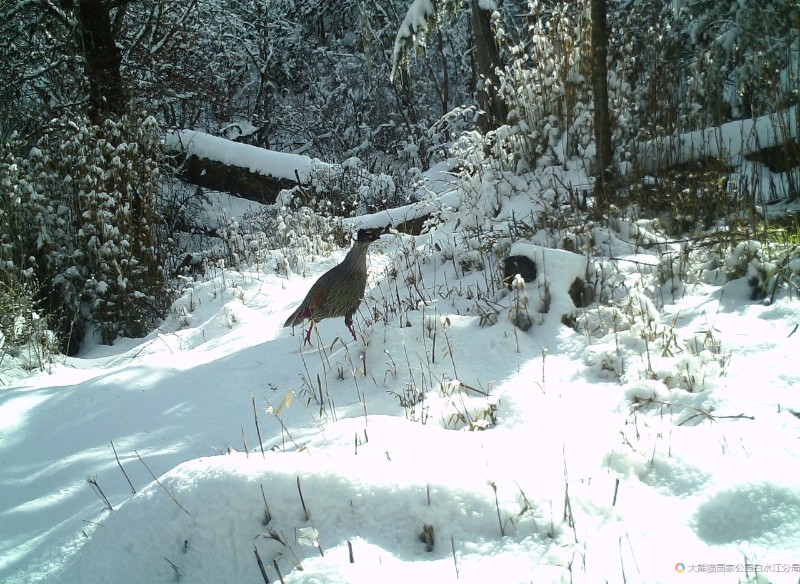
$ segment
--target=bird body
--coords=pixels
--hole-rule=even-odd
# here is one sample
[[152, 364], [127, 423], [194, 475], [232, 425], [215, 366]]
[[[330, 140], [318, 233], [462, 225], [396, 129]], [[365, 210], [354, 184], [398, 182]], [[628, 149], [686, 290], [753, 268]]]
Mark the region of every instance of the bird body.
[[367, 278], [366, 256], [369, 244], [380, 237], [380, 229], [360, 229], [357, 234], [357, 239], [341, 263], [331, 269], [318, 278], [298, 307], [285, 322], [284, 327], [294, 326], [308, 320], [312, 321], [304, 342], [310, 344], [310, 336], [315, 324], [326, 318], [343, 316], [346, 325], [355, 339], [356, 337], [352, 322], [352, 317], [363, 299]]

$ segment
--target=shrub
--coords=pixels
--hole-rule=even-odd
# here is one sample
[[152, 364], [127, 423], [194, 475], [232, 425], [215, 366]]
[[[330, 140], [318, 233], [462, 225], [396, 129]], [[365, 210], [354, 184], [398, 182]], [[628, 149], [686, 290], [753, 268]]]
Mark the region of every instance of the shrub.
[[37, 298], [44, 312], [52, 317], [52, 325], [68, 353], [74, 353], [83, 341], [87, 322], [97, 331], [103, 343], [112, 343], [118, 335], [143, 336], [171, 300], [162, 267], [164, 253], [158, 209], [159, 177], [158, 150], [159, 131], [155, 119], [136, 113], [96, 125], [83, 118], [56, 120], [33, 145], [11, 142], [6, 148], [5, 157], [0, 166], [0, 261], [21, 280], [32, 279], [38, 284]]

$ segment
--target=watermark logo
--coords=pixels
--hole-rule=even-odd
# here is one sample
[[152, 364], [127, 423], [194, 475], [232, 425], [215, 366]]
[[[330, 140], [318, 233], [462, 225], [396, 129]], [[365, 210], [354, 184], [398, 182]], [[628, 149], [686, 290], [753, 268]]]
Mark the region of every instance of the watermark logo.
[[754, 574], [770, 572], [773, 573], [789, 573], [800, 574], [800, 563], [751, 563], [725, 564], [721, 563], [717, 564], [709, 564], [703, 563], [699, 564], [691, 563], [687, 565], [681, 562], [677, 562], [674, 567], [676, 573], [733, 573]]

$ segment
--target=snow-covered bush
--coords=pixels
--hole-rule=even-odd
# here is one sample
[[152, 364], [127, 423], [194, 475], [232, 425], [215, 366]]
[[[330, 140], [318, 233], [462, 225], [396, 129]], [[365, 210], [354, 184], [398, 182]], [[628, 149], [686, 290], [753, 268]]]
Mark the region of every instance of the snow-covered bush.
[[4, 362], [6, 357], [10, 357], [15, 363], [26, 369], [42, 368], [52, 360], [55, 347], [54, 337], [48, 328], [47, 318], [41, 315], [36, 307], [36, 292], [32, 287], [34, 283], [29, 272], [27, 281], [17, 280], [18, 275], [13, 270], [5, 269], [0, 274], [0, 365]]
[[385, 174], [374, 174], [368, 171], [363, 162], [357, 158], [350, 158], [342, 163], [314, 169], [308, 184], [302, 185], [283, 191], [278, 198], [278, 207], [285, 206], [293, 208], [307, 207], [323, 217], [351, 217], [408, 204], [415, 196], [416, 189], [423, 180], [419, 168], [409, 168], [402, 179], [404, 186], [399, 189], [393, 177]]
[[135, 114], [97, 126], [82, 118], [63, 118], [55, 121], [32, 146], [12, 143], [0, 173], [0, 219], [3, 245], [0, 255], [6, 269], [18, 274], [30, 273], [37, 283], [42, 310], [52, 317], [52, 324], [69, 352], [75, 352], [83, 339], [87, 322], [97, 331], [104, 343], [111, 343], [119, 335], [142, 336], [163, 313], [170, 299], [162, 267], [163, 245], [160, 236], [161, 224], [157, 206], [159, 189], [158, 126], [153, 118]]
[[583, 157], [594, 138], [591, 113], [591, 91], [589, 34], [590, 26], [588, 2], [560, 3], [545, 11], [538, 0], [530, 0], [529, 7], [531, 14], [539, 15], [528, 28], [528, 38], [509, 48], [510, 62], [500, 73], [500, 93], [509, 108], [509, 128], [496, 136], [499, 142], [508, 144], [501, 149], [513, 153], [515, 162], [529, 169], [556, 164], [571, 156]]
[[753, 240], [744, 241], [735, 246], [726, 257], [725, 268], [727, 281], [746, 277], [751, 290], [751, 300], [761, 299], [771, 301], [778, 290], [784, 288], [789, 295], [797, 295], [800, 290], [800, 244], [795, 237], [778, 239], [775, 234], [778, 230], [774, 230], [766, 243]]
[[800, 15], [796, 3], [773, 0], [761, 2], [741, 2], [734, 0], [682, 0], [668, 3], [641, 2], [610, 14], [612, 29], [610, 47], [614, 69], [611, 73], [611, 81], [629, 102], [620, 112], [618, 129], [629, 139], [644, 140], [678, 131], [698, 130], [732, 120], [753, 117], [782, 110], [798, 101], [800, 38], [796, 23]]
[[329, 255], [335, 248], [337, 244], [345, 244], [344, 230], [339, 219], [322, 215], [305, 206], [295, 207], [278, 203], [271, 207], [264, 207], [256, 212], [245, 214], [242, 224], [242, 231], [247, 239], [254, 244], [250, 247], [254, 252], [256, 261], [261, 262], [269, 260], [277, 273], [286, 274], [291, 272], [302, 273], [306, 270], [306, 262], [314, 256]]
[[[460, 200], [465, 215], [463, 221], [468, 228], [483, 228], [515, 211], [514, 223], [523, 219], [524, 206], [502, 203], [519, 195], [530, 198], [530, 217], [552, 213], [561, 197], [578, 205], [581, 191], [592, 191], [589, 177], [594, 149], [592, 106], [589, 2], [553, 3], [528, 0], [528, 27], [523, 35], [513, 33], [515, 15], [494, 19], [495, 31], [499, 45], [503, 47], [506, 65], [498, 70], [500, 96], [509, 110], [507, 123], [483, 135], [477, 131], [465, 131], [451, 144], [450, 153], [457, 161], [463, 181]], [[563, 170], [576, 167], [581, 170], [569, 174], [569, 180]], [[546, 199], [555, 206], [542, 204]]]
[[746, 200], [738, 196], [734, 186], [728, 182], [729, 171], [722, 161], [707, 160], [656, 173], [629, 187], [628, 199], [637, 205], [639, 210], [648, 217], [657, 217], [661, 228], [668, 234], [675, 236], [685, 234], [698, 234], [718, 226], [726, 222], [730, 225], [750, 211]]
[[[783, 0], [762, 0], [758, 2], [746, 2], [735, 0], [682, 0], [668, 5], [673, 12], [677, 30], [680, 30], [685, 47], [691, 52], [687, 72], [702, 71], [703, 75], [687, 75], [689, 95], [697, 96], [691, 103], [702, 103], [707, 114], [713, 111], [714, 102], [733, 119], [752, 117], [774, 112], [798, 101], [799, 80], [800, 30], [797, 25], [800, 14], [797, 4]], [[707, 118], [701, 122], [713, 121]]]

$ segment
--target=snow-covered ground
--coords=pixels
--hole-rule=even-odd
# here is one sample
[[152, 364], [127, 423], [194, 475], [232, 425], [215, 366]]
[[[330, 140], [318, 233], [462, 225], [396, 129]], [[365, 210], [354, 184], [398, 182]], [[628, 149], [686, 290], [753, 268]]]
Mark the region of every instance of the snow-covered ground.
[[[445, 211], [441, 229], [418, 238], [388, 233], [372, 246], [368, 293], [355, 319], [358, 339], [353, 342], [341, 318], [321, 322], [312, 347], [302, 345], [302, 333], [281, 326], [316, 277], [341, 259], [346, 250], [307, 261], [308, 277], [277, 275], [269, 260], [247, 269], [210, 271], [185, 292], [167, 321], [147, 338], [93, 346], [25, 380], [4, 375], [0, 398], [0, 581], [11, 583], [153, 583], [179, 580], [196, 584], [262, 582], [259, 558], [270, 582], [554, 582], [797, 582], [800, 577], [800, 332], [800, 301], [779, 293], [771, 304], [752, 301], [744, 278], [727, 282], [686, 274], [679, 279], [664, 277], [665, 253], [675, 249], [633, 222], [594, 232], [594, 242], [608, 257], [550, 249], [544, 239], [516, 243], [511, 252], [538, 260], [538, 278], [512, 292], [499, 285], [497, 260], [484, 237], [457, 230]], [[601, 303], [577, 309], [568, 291], [575, 277], [588, 273]], [[523, 311], [532, 326], [523, 332], [508, 317]]]

